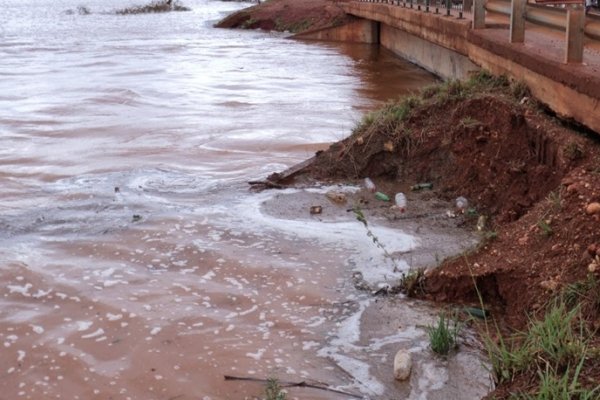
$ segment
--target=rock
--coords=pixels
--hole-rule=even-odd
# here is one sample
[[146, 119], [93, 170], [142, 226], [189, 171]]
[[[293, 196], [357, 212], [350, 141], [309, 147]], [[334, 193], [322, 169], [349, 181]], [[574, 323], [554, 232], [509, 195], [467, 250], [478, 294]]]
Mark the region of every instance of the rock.
[[346, 203], [347, 199], [346, 195], [345, 194], [340, 192], [331, 191], [326, 193], [326, 197], [333, 202], [338, 204], [342, 204]]
[[568, 188], [566, 189], [568, 193], [578, 193], [580, 189], [580, 187], [577, 183], [573, 183], [566, 187]]
[[409, 352], [404, 349], [400, 349], [396, 354], [394, 360], [394, 376], [396, 380], [406, 380], [410, 375], [412, 367], [412, 360]]
[[545, 280], [540, 283], [540, 286], [544, 289], [552, 292], [556, 290], [558, 286], [558, 284], [556, 281], [552, 280]]
[[384, 150], [388, 152], [393, 152], [395, 148], [394, 144], [390, 141], [388, 141], [384, 143]]
[[517, 241], [520, 246], [524, 246], [528, 244], [529, 238], [528, 234], [525, 234], [517, 240]]
[[589, 203], [586, 207], [586, 213], [590, 215], [596, 214], [600, 214], [600, 203], [596, 202], [591, 202], [593, 203]]

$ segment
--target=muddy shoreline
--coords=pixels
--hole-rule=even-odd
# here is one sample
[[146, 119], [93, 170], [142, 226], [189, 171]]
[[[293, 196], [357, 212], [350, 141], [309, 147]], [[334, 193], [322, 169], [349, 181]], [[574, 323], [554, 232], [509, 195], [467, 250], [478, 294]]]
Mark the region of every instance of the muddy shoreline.
[[[532, 318], [543, 318], [547, 309], [574, 287], [591, 287], [588, 295], [583, 294], [581, 318], [592, 331], [600, 326], [600, 302], [595, 300], [600, 248], [600, 148], [596, 140], [548, 116], [520, 84], [485, 75], [466, 83], [449, 82], [436, 88], [427, 88], [419, 98], [410, 98], [387, 106], [366, 116], [349, 137], [331, 146], [298, 171], [274, 175], [270, 178], [278, 185], [312, 180], [333, 182], [377, 177], [378, 190], [388, 193], [407, 192], [415, 182], [429, 182], [434, 188], [429, 197], [449, 201], [457, 196], [466, 196], [470, 203], [463, 225], [480, 231], [482, 244], [473, 250], [461, 252], [459, 257], [447, 257], [438, 268], [427, 267], [421, 298], [449, 304], [463, 304], [492, 310], [493, 318], [503, 332], [526, 330]], [[500, 381], [501, 386], [489, 395], [504, 398], [515, 392], [528, 392], [534, 390], [524, 379], [535, 379], [535, 372], [529, 371], [511, 381]], [[590, 355], [581, 372], [587, 382], [595, 382], [599, 357]], [[409, 198], [409, 207], [424, 202], [422, 198]], [[592, 334], [590, 343], [598, 343], [598, 337]]]
[[[473, 217], [464, 221], [466, 228], [479, 229], [483, 243], [472, 251], [464, 251], [457, 257], [446, 258], [437, 269], [428, 264], [421, 298], [444, 304], [482, 305], [493, 311], [493, 319], [504, 333], [527, 330], [532, 319], [542, 318], [551, 304], [576, 287], [588, 287], [596, 282], [600, 268], [600, 149], [597, 140], [586, 131], [558, 120], [533, 99], [524, 85], [503, 78], [477, 77], [470, 83], [451, 82], [436, 88], [428, 88], [419, 97], [389, 105], [365, 117], [348, 138], [334, 144], [291, 174], [275, 174], [265, 183], [285, 188], [313, 181], [336, 183], [373, 178], [385, 193], [409, 192], [410, 185], [420, 182], [433, 183], [432, 198], [450, 202], [458, 196], [468, 197]], [[511, 393], [535, 393], [538, 371], [525, 369], [508, 381], [504, 379], [490, 397], [509, 398]], [[592, 332], [600, 329], [600, 301], [595, 300], [597, 287], [581, 298], [581, 319]], [[584, 386], [597, 381], [600, 357], [588, 356], [580, 371]], [[260, 14], [258, 9], [251, 9], [243, 18], [256, 24], [239, 23], [228, 26], [277, 29], [267, 22], [269, 13]], [[592, 333], [589, 339], [592, 349], [599, 341], [598, 336]], [[299, 7], [288, 13], [297, 17], [302, 11]]]

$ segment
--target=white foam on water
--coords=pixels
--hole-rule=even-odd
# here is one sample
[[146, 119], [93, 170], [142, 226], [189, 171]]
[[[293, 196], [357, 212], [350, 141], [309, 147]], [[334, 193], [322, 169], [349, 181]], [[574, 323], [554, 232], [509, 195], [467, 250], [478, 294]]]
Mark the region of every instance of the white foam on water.
[[246, 353], [246, 356], [255, 360], [258, 361], [260, 360], [266, 351], [265, 347], [261, 349], [257, 349], [259, 350], [255, 353]]
[[158, 334], [162, 329], [161, 327], [155, 327], [150, 331], [150, 335], [154, 336]]
[[370, 368], [369, 364], [347, 354], [353, 351], [360, 350], [360, 348], [356, 343], [360, 340], [361, 328], [361, 319], [364, 312], [371, 302], [370, 298], [358, 302], [358, 310], [354, 313], [339, 323], [337, 329], [332, 335], [333, 339], [330, 340], [328, 345], [320, 349], [317, 353], [318, 356], [332, 359], [338, 365], [356, 379], [354, 386], [362, 392], [369, 395], [382, 395], [385, 390], [384, 385], [377, 379], [370, 374]]
[[26, 297], [31, 297], [31, 295], [28, 291], [34, 286], [30, 283], [26, 283], [25, 285], [8, 285], [7, 287], [9, 291], [9, 293], [17, 293], [22, 295]]
[[82, 339], [86, 339], [95, 338], [103, 335], [104, 334], [104, 330], [101, 328], [100, 328], [95, 331], [89, 334], [80, 336]]
[[39, 334], [43, 334], [45, 330], [44, 329], [42, 326], [36, 325], [31, 324], [30, 326], [35, 333]]
[[437, 366], [432, 362], [428, 363], [424, 363], [421, 367], [422, 370], [419, 378], [417, 387], [412, 387], [408, 400], [427, 400], [430, 392], [442, 389], [448, 380], [448, 373], [446, 368]]
[[78, 332], [79, 331], [84, 331], [90, 328], [93, 324], [93, 322], [89, 321], [77, 321], [76, 323]]
[[[326, 186], [317, 188], [264, 191], [245, 198], [243, 203], [235, 203], [215, 221], [216, 224], [225, 222], [228, 227], [237, 226], [243, 229], [251, 229], [250, 233], [263, 238], [276, 237], [284, 234], [290, 240], [304, 240], [314, 242], [323, 247], [328, 247], [348, 254], [355, 269], [363, 274], [363, 279], [373, 285], [383, 282], [396, 282], [410, 266], [403, 260], [396, 261], [395, 265], [387, 259], [383, 250], [375, 245], [362, 224], [349, 215], [343, 219], [331, 221], [323, 221], [315, 219], [287, 219], [266, 214], [262, 208], [263, 204], [277, 196], [290, 196], [290, 198], [304, 190], [311, 193], [324, 194], [331, 190], [353, 192], [359, 189], [355, 187]], [[404, 252], [415, 249], [419, 244], [418, 238], [396, 229], [369, 223], [369, 228], [383, 245], [388, 253]], [[277, 264], [293, 268], [302, 266], [302, 264], [287, 259]], [[243, 248], [257, 247], [259, 243], [253, 243]], [[216, 205], [211, 211], [220, 210], [220, 206]]]
[[123, 314], [117, 314], [107, 313], [106, 316], [107, 320], [110, 321], [115, 321], [119, 320], [123, 318]]

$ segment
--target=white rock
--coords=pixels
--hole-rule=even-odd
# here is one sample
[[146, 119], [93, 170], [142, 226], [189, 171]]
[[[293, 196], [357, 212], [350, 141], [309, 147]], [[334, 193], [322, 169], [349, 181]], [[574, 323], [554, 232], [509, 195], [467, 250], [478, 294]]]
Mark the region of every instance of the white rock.
[[410, 354], [407, 350], [401, 348], [396, 354], [394, 360], [394, 376], [396, 380], [406, 380], [410, 375], [412, 366], [412, 362]]

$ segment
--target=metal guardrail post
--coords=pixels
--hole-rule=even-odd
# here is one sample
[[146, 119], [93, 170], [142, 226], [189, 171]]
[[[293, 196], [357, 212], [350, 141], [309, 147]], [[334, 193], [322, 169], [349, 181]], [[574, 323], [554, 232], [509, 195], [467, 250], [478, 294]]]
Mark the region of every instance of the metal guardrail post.
[[474, 0], [473, 15], [473, 29], [485, 29], [485, 0]]
[[463, 3], [463, 11], [466, 12], [471, 12], [472, 10], [473, 0], [464, 0]]
[[430, 8], [430, 0], [425, 0], [425, 12], [429, 12]]
[[451, 0], [446, 0], [446, 16], [450, 16], [451, 14]]
[[565, 63], [581, 63], [583, 60], [584, 37], [585, 14], [584, 9], [581, 5], [575, 5], [568, 8], [567, 13], [566, 46]]
[[511, 0], [510, 32], [510, 43], [523, 43], [525, 36], [525, 20], [526, 4], [527, 0]]

